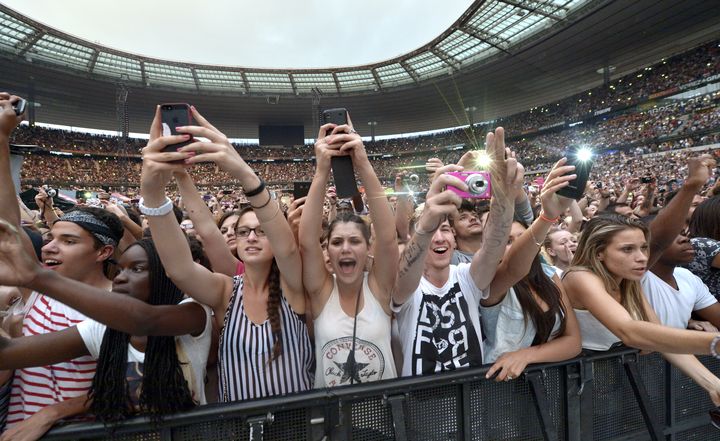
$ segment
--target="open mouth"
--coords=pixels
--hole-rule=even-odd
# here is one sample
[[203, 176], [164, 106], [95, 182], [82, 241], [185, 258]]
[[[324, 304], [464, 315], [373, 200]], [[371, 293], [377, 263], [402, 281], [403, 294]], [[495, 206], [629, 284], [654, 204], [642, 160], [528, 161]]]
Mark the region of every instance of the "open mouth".
[[259, 253], [261, 250], [261, 248], [255, 247], [248, 247], [244, 249], [247, 253], [256, 254], [254, 253]]
[[449, 249], [448, 247], [436, 247], [431, 250], [435, 253], [441, 255], [445, 254]]
[[348, 274], [352, 273], [355, 269], [357, 262], [353, 259], [341, 259], [338, 263], [338, 265], [340, 272], [344, 274]]
[[62, 263], [62, 262], [52, 259], [45, 259], [43, 262], [44, 265], [49, 268], [53, 268], [56, 267]]

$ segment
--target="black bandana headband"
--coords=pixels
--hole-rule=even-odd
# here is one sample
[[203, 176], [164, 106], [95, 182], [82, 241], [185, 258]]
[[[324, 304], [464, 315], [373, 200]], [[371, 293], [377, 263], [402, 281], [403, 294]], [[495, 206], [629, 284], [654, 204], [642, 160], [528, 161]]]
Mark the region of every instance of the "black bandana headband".
[[72, 222], [76, 224], [87, 231], [105, 245], [117, 246], [119, 239], [114, 237], [114, 235], [108, 226], [104, 222], [88, 212], [80, 210], [75, 210], [67, 213], [60, 217], [58, 221]]

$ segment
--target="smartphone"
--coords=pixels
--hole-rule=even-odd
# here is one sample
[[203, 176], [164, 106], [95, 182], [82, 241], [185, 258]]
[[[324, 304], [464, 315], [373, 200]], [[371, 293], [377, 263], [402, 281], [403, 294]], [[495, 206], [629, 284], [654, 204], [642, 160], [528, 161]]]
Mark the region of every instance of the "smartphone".
[[27, 101], [24, 99], [20, 98], [19, 100], [14, 103], [13, 104], [13, 108], [17, 116], [24, 114], [27, 107]]
[[[345, 198], [352, 197], [359, 192], [356, 181], [352, 161], [350, 156], [340, 156], [331, 158], [331, 165], [337, 194], [338, 198]], [[347, 110], [344, 108], [325, 109], [322, 113], [322, 119], [321, 124], [332, 123], [338, 125], [342, 125], [347, 124]]]
[[566, 152], [564, 156], [568, 158], [567, 165], [574, 165], [575, 169], [573, 173], [577, 175], [576, 179], [569, 181], [568, 185], [557, 191], [558, 195], [578, 200], [582, 198], [588, 181], [593, 162], [592, 154], [589, 150], [580, 148]]
[[[176, 127], [183, 126], [192, 125], [192, 118], [189, 104], [183, 103], [170, 103], [166, 104], [161, 104], [161, 110], [162, 136], [176, 135], [180, 134], [176, 131]], [[174, 152], [178, 149], [195, 141], [191, 137], [188, 141], [184, 141], [179, 143], [166, 146], [163, 150], [165, 152]]]
[[646, 176], [643, 177], [642, 176], [640, 182], [644, 184], [652, 183], [653, 180], [652, 177]]
[[226, 190], [222, 190], [222, 194], [225, 195], [229, 195], [233, 193], [233, 190], [229, 190], [225, 189]]
[[310, 181], [295, 181], [293, 184], [293, 198], [296, 200], [300, 198], [304, 197], [308, 195], [311, 183]]

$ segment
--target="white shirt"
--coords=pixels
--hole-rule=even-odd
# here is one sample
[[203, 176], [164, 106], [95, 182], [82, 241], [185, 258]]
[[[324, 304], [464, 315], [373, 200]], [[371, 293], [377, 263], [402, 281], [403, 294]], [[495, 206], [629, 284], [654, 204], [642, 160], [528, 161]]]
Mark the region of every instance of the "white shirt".
[[[193, 398], [200, 405], [207, 404], [204, 384], [206, 372], [206, 365], [209, 353], [212, 335], [212, 322], [211, 311], [207, 306], [197, 303], [202, 306], [206, 314], [206, 323], [205, 328], [201, 334], [197, 336], [187, 334], [175, 337], [178, 348], [178, 356], [182, 365], [184, 359], [190, 364], [191, 370], [183, 369], [183, 373], [193, 394]], [[98, 359], [104, 335], [107, 328], [107, 326], [91, 319], [87, 319], [77, 325], [77, 329], [92, 358]], [[139, 351], [132, 346], [128, 344], [128, 363], [144, 363], [145, 353]], [[180, 304], [194, 301], [191, 299], [185, 299]], [[184, 351], [184, 356], [180, 355], [180, 350]]]
[[679, 289], [675, 289], [650, 271], [646, 272], [641, 281], [643, 292], [655, 311], [663, 325], [683, 329], [687, 328], [692, 312], [709, 307], [718, 302], [701, 279], [685, 268], [676, 267], [673, 273], [676, 282]]
[[423, 276], [416, 290], [402, 306], [392, 305], [396, 313], [402, 344], [403, 360], [402, 376], [420, 375], [466, 367], [482, 365], [482, 336], [478, 308], [480, 300], [487, 298], [489, 292], [482, 291], [475, 284], [471, 276], [469, 262], [458, 265], [451, 265], [448, 279], [442, 287], [436, 287]]

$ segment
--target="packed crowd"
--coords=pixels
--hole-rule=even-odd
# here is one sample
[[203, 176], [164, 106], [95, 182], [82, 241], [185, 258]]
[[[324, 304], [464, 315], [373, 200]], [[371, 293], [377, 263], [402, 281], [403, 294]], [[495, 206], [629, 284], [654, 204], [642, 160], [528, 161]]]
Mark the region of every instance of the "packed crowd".
[[[460, 171], [473, 169], [480, 159], [475, 149], [435, 151], [439, 139], [451, 146], [464, 132], [395, 141], [413, 156], [370, 161], [370, 150], [351, 126], [326, 125], [320, 128], [312, 162], [251, 162], [195, 109], [191, 110], [198, 125], [181, 128], [179, 137], [162, 136], [158, 109], [140, 158], [91, 159], [37, 154], [26, 160], [23, 179], [39, 191], [30, 205], [15, 194], [10, 171], [9, 142], [66, 144], [66, 134], [21, 126], [13, 107], [19, 98], [0, 92], [0, 332], [0, 433], [0, 439], [37, 439], [59, 421], [85, 414], [111, 425], [140, 413], [157, 418], [213, 402], [229, 402], [489, 365], [488, 380], [516, 381], [529, 364], [571, 359], [584, 351], [604, 351], [621, 344], [659, 353], [705, 389], [715, 405], [720, 406], [720, 380], [691, 354], [720, 356], [720, 176], [717, 169], [719, 148], [683, 149], [718, 142], [718, 94], [616, 116], [582, 127], [506, 142], [504, 129], [483, 130], [491, 187], [479, 198]], [[350, 155], [361, 189], [346, 195], [330, 184], [332, 157]], [[74, 208], [60, 211], [50, 185], [62, 181], [97, 193], [97, 198], [78, 199]], [[598, 152], [588, 179], [586, 163], [561, 156], [566, 148], [582, 144], [626, 147]], [[643, 80], [642, 95], [669, 84], [662, 80], [673, 69], [658, 67]], [[691, 71], [717, 49], [707, 46], [674, 60]], [[211, 135], [167, 155], [161, 149], [209, 129]], [[306, 196], [294, 198], [288, 184], [298, 180], [312, 181]], [[125, 184], [122, 191], [98, 183]]]

